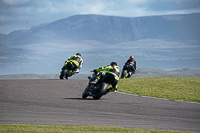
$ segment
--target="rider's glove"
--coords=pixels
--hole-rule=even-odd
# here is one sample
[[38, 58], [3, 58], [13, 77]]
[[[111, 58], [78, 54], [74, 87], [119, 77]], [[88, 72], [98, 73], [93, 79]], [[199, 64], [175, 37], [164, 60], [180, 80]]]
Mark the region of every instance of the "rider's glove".
[[98, 69], [94, 69], [93, 72], [96, 73], [98, 72], [96, 70]]

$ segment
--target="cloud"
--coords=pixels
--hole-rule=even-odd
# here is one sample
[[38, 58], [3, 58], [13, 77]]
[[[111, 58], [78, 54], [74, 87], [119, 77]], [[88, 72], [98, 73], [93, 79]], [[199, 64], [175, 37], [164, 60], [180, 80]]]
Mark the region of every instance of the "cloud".
[[2, 0], [2, 2], [6, 4], [11, 6], [22, 5], [29, 2], [27, 1], [29, 0]]
[[187, 11], [195, 9], [199, 9], [200, 7], [200, 1], [198, 0], [192, 0], [194, 1], [188, 0], [169, 0], [157, 1], [153, 0], [152, 2], [148, 3], [148, 8], [149, 10], [160, 11], [164, 12], [167, 11], [176, 11], [180, 10], [178, 11], [182, 10], [186, 11], [187, 9]]
[[24, 29], [28, 29], [34, 26], [44, 23], [51, 22], [71, 16], [77, 14], [95, 14], [108, 15], [129, 17], [146, 16], [153, 15], [176, 14], [183, 14], [187, 13], [200, 12], [200, 0], [159, 0], [161, 1], [155, 0], [122, 0], [124, 1], [118, 0], [86, 0], [82, 1], [78, 0], [64, 0], [66, 1], [60, 0], [0, 0], [0, 33], [6, 34], [14, 30]]

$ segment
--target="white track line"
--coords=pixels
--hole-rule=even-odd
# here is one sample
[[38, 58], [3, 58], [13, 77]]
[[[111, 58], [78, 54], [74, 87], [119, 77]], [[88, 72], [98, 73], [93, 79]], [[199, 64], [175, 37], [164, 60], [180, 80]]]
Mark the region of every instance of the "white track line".
[[176, 100], [168, 99], [161, 98], [151, 97], [138, 95], [125, 93], [123, 92], [115, 91], [118, 93], [126, 95], [136, 96], [141, 97], [150, 98], [164, 100], [168, 100], [178, 102], [184, 102], [189, 103], [200, 104], [200, 103], [195, 102], [183, 101]]

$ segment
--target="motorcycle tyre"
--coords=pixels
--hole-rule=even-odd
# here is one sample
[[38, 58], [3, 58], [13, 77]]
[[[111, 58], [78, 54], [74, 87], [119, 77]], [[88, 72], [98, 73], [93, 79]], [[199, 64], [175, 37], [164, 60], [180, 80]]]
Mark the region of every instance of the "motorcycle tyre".
[[82, 94], [82, 98], [84, 99], [88, 97], [88, 93], [86, 92], [87, 86]]
[[61, 79], [63, 79], [64, 76], [63, 71], [62, 71], [59, 77]]
[[94, 94], [93, 95], [93, 99], [96, 100], [100, 99], [106, 92], [107, 90], [108, 85], [106, 83], [102, 83], [98, 91]]
[[122, 71], [120, 79], [123, 79], [123, 72], [125, 71]]
[[122, 72], [121, 79], [123, 79], [127, 78], [127, 70], [125, 70]]
[[63, 71], [63, 72], [66, 79], [68, 79], [69, 75], [68, 77], [68, 70], [69, 69]]

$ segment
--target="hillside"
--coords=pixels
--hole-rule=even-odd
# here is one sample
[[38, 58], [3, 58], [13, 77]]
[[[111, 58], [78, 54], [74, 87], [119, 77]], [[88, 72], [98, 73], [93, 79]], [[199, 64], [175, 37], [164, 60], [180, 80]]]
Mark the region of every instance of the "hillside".
[[[179, 69], [170, 71], [162, 70], [150, 69], [138, 68], [138, 70], [131, 78], [149, 77], [200, 77], [200, 70], [193, 70], [185, 68], [186, 69]], [[59, 79], [59, 74], [26, 74], [14, 74], [10, 75], [0, 75], [0, 79]], [[89, 74], [78, 74], [71, 77], [68, 79], [87, 79], [87, 77], [92, 75], [92, 73], [87, 73]]]
[[47, 24], [32, 28], [29, 30], [21, 30], [12, 32], [6, 36], [8, 39], [13, 41], [9, 42], [13, 45], [28, 43], [29, 44], [39, 42], [49, 42], [61, 40], [74, 41], [93, 40], [105, 43], [114, 43], [112, 44], [118, 43], [127, 42], [149, 38], [154, 39], [161, 39], [182, 40], [182, 39], [186, 40], [190, 39], [191, 40], [196, 40], [200, 41], [199, 35], [200, 33], [200, 27], [198, 26], [200, 21], [200, 15], [198, 12], [197, 14], [177, 15], [150, 16], [144, 17], [136, 17], [132, 18], [128, 17], [108, 16], [98, 15], [76, 15]]

